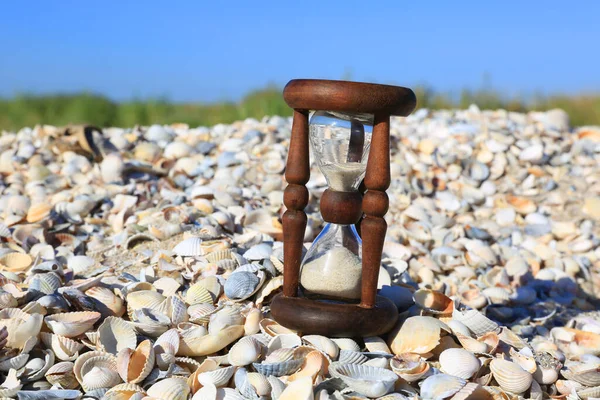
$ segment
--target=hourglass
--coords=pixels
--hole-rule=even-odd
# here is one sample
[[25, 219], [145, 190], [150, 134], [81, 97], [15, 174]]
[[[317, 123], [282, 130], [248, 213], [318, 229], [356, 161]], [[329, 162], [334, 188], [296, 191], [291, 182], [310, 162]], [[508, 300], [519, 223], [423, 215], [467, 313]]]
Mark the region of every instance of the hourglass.
[[[377, 295], [377, 284], [385, 235], [387, 227], [384, 217], [388, 208], [388, 198], [385, 192], [390, 183], [390, 160], [389, 131], [390, 115], [407, 116], [416, 106], [415, 94], [408, 88], [355, 82], [320, 80], [292, 80], [286, 86], [283, 93], [285, 101], [294, 111], [291, 139], [285, 175], [288, 185], [284, 193], [284, 203], [287, 209], [283, 217], [284, 257], [284, 278], [283, 293], [274, 298], [271, 307], [272, 316], [283, 326], [306, 333], [320, 334], [332, 337], [375, 336], [390, 331], [399, 316], [396, 307], [390, 300]], [[303, 240], [307, 219], [304, 209], [308, 203], [308, 191], [305, 186], [310, 177], [309, 144], [319, 168], [327, 180], [328, 186], [320, 199], [320, 211], [326, 225], [302, 259]], [[363, 179], [366, 192], [362, 194], [359, 187]]]

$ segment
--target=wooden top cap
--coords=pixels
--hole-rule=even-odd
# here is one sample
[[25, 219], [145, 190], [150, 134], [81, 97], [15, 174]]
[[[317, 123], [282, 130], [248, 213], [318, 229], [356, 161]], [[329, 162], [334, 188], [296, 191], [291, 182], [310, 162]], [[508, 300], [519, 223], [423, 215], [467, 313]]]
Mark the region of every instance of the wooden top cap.
[[382, 113], [397, 116], [407, 116], [416, 108], [416, 96], [411, 89], [403, 87], [357, 82], [331, 80], [293, 79], [284, 88], [283, 95], [286, 102], [291, 108], [298, 110], [316, 110], [373, 114]]

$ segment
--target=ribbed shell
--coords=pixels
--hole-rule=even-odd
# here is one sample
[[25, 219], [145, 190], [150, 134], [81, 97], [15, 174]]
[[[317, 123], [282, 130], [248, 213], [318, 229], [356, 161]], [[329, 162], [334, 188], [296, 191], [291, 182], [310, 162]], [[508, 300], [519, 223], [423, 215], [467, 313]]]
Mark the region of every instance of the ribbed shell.
[[344, 364], [336, 362], [330, 365], [329, 370], [330, 375], [341, 379], [353, 390], [368, 397], [379, 397], [388, 393], [393, 387], [398, 378], [396, 374], [386, 369], [368, 366], [353, 364]]
[[45, 321], [52, 331], [56, 334], [70, 338], [76, 337], [90, 330], [96, 322], [100, 319], [101, 315], [100, 313], [92, 311], [84, 311], [82, 312], [73, 312], [56, 314], [45, 317]]
[[147, 391], [148, 396], [163, 400], [187, 400], [190, 390], [186, 380], [182, 378], [176, 378], [168, 378], [160, 381], [151, 386]]
[[439, 356], [440, 368], [444, 373], [464, 379], [470, 379], [473, 375], [479, 371], [481, 364], [478, 358], [468, 351], [463, 349], [452, 348], [443, 351]]
[[118, 372], [124, 382], [133, 383], [138, 383], [143, 381], [151, 372], [155, 361], [155, 353], [152, 344], [149, 340], [145, 340], [134, 350], [127, 348], [120, 351], [117, 357], [117, 366]]
[[137, 340], [135, 332], [132, 324], [120, 318], [114, 317], [107, 317], [98, 329], [99, 341], [106, 352], [117, 355], [116, 354], [124, 348], [136, 349]]
[[514, 393], [522, 393], [526, 391], [530, 388], [533, 378], [531, 374], [523, 369], [516, 363], [500, 359], [493, 359], [491, 362], [489, 367], [495, 379], [502, 389]]

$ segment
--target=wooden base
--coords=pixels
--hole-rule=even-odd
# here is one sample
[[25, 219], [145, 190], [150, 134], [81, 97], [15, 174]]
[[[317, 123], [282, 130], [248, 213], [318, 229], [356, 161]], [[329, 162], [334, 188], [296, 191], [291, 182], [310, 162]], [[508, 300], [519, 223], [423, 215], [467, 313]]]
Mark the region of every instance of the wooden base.
[[302, 297], [288, 297], [281, 294], [275, 296], [271, 304], [271, 313], [276, 321], [287, 328], [307, 334], [317, 334], [329, 337], [362, 337], [383, 335], [392, 329], [398, 319], [398, 311], [395, 305], [387, 298], [377, 296], [375, 306], [369, 309], [361, 307], [357, 304], [333, 304], [315, 301]]

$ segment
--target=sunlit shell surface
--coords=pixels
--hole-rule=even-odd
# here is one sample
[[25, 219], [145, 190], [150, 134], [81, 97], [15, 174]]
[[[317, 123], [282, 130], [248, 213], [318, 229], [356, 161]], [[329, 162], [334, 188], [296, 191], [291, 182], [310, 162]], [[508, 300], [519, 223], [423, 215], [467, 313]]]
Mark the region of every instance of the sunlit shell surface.
[[[418, 110], [406, 118], [390, 118], [390, 176], [386, 234], [378, 280], [378, 296], [391, 300], [399, 312], [396, 326], [379, 337], [330, 337], [292, 330], [274, 320], [270, 304], [283, 288], [284, 263], [283, 226], [290, 201], [285, 176], [293, 118], [273, 116], [205, 127], [182, 124], [101, 128], [78, 125], [59, 127], [39, 125], [1, 133], [0, 149], [0, 398], [241, 400], [418, 399], [587, 399], [600, 397], [600, 317], [598, 313], [600, 276], [600, 127], [571, 127], [567, 113], [560, 110], [521, 113], [503, 110], [487, 111], [472, 105], [463, 110]], [[311, 151], [304, 242], [307, 250], [324, 227], [318, 206], [328, 183]], [[352, 278], [343, 264], [343, 280]]]

